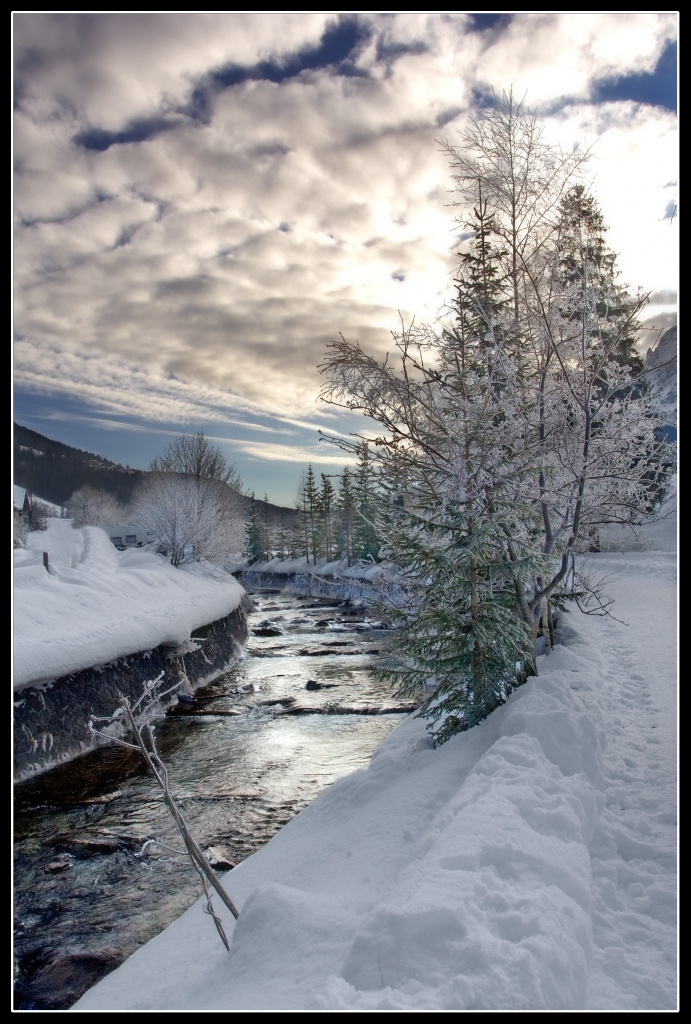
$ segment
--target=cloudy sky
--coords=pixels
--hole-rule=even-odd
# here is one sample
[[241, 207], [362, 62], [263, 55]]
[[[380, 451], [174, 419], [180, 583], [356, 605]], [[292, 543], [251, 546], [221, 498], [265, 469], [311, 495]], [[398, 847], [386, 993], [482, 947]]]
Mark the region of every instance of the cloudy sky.
[[292, 503], [300, 470], [312, 461], [317, 471], [338, 472], [338, 452], [318, 441], [317, 429], [348, 433], [357, 420], [318, 403], [319, 364], [328, 341], [340, 334], [382, 353], [400, 319], [434, 320], [448, 295], [459, 243], [448, 164], [438, 144], [453, 141], [492, 90], [512, 87], [544, 116], [548, 138], [566, 147], [596, 142], [590, 170], [625, 282], [652, 292], [648, 325], [664, 327], [676, 321], [677, 263], [676, 12], [539, 14], [21, 13], [14, 16], [15, 102], [15, 420], [50, 436], [143, 469], [177, 432], [203, 430], [220, 444], [249, 487], [279, 503]]

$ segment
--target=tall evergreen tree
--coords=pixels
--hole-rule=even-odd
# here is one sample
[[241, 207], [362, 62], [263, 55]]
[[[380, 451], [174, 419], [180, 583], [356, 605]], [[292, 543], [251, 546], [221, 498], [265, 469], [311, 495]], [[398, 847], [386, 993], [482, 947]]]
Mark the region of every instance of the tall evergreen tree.
[[306, 537], [307, 562], [312, 554], [313, 564], [317, 564], [318, 550], [319, 518], [319, 495], [313, 470], [310, 464], [304, 477], [304, 482], [302, 490], [302, 503]]
[[262, 526], [258, 507], [255, 499], [254, 492], [252, 492], [248, 515], [245, 525], [245, 552], [250, 563], [261, 560], [264, 552], [264, 546], [262, 534]]
[[357, 511], [355, 491], [352, 473], [346, 464], [339, 481], [338, 504], [338, 538], [341, 555], [347, 559], [348, 566], [353, 565], [354, 538], [355, 522]]
[[355, 558], [363, 559], [376, 559], [379, 554], [380, 543], [375, 524], [377, 496], [375, 467], [367, 442], [363, 440], [357, 447], [358, 463], [355, 472], [355, 484], [354, 488], [357, 513], [353, 529], [353, 546]]
[[319, 512], [321, 549], [329, 562], [333, 559], [335, 552], [334, 521], [336, 498], [335, 491], [327, 474], [321, 473], [321, 489], [319, 495]]
[[285, 516], [283, 509], [280, 510], [279, 521], [277, 534], [278, 548], [278, 557], [282, 560], [286, 558], [288, 553], [287, 549], [288, 539], [288, 534], [286, 529]]
[[269, 505], [267, 493], [265, 491], [261, 513], [261, 527], [262, 547], [263, 549], [262, 556], [265, 561], [269, 561], [272, 557], [272, 549], [271, 526]]
[[528, 531], [518, 526], [531, 518], [530, 508], [519, 507], [514, 493], [493, 485], [498, 479], [522, 474], [521, 458], [511, 441], [516, 425], [504, 400], [504, 391], [515, 391], [515, 364], [509, 353], [516, 337], [511, 288], [506, 288], [492, 240], [493, 227], [480, 191], [471, 222], [473, 237], [458, 270], [454, 322], [443, 333], [438, 347], [434, 394], [426, 394], [426, 444], [436, 458], [425, 458], [407, 474], [401, 453], [393, 448], [384, 475], [389, 487], [377, 524], [389, 557], [400, 567], [409, 595], [408, 608], [398, 613], [397, 660], [384, 674], [407, 696], [434, 682], [433, 693], [423, 705], [422, 714], [441, 724], [433, 734], [438, 743], [476, 724], [499, 706], [533, 667], [530, 628], [516, 613], [516, 587], [523, 589], [528, 569], [541, 570], [541, 561], [527, 550]]
[[304, 473], [300, 475], [298, 490], [294, 507], [294, 513], [288, 539], [289, 555], [293, 558], [308, 557], [308, 553], [306, 524], [303, 507], [302, 498], [304, 483]]

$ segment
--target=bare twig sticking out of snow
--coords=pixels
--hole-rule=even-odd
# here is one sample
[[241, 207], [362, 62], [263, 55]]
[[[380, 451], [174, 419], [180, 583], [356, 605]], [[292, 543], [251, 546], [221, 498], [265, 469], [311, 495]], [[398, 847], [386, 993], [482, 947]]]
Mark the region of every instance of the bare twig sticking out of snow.
[[[181, 687], [180, 681], [166, 691], [158, 692], [164, 675], [162, 671], [156, 679], [146, 682], [141, 696], [132, 706], [127, 698], [121, 695], [119, 702], [120, 706], [111, 716], [103, 717], [90, 716], [88, 726], [91, 734], [139, 752], [143, 757], [163, 792], [165, 802], [174, 820], [185, 845], [185, 851], [174, 850], [158, 840], [149, 840], [142, 848], [139, 856], [143, 856], [148, 846], [153, 843], [176, 854], [186, 852], [199, 876], [207, 899], [206, 911], [213, 919], [224, 945], [229, 949], [229, 945], [220, 919], [213, 909], [209, 884], [213, 888], [235, 918], [240, 915], [192, 834], [169, 789], [167, 769], [161, 759], [156, 746], [153, 721], [163, 716], [161, 698]], [[132, 743], [103, 730], [109, 726], [120, 726], [126, 722], [136, 742]], [[94, 727], [94, 722], [106, 722], [106, 727], [99, 729]]]

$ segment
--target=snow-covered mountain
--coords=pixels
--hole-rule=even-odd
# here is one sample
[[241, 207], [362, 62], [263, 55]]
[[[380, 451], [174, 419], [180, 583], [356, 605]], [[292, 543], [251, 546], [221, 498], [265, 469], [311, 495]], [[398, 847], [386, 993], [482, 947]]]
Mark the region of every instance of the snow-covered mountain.
[[645, 358], [644, 365], [649, 380], [656, 393], [661, 411], [667, 424], [676, 426], [677, 412], [677, 327], [675, 326], [665, 332], [654, 347], [649, 348]]

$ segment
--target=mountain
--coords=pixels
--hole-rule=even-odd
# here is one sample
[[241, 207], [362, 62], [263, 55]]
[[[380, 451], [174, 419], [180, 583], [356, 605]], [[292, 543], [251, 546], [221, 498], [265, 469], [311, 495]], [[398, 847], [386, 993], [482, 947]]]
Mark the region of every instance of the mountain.
[[14, 483], [58, 505], [65, 505], [72, 493], [80, 487], [87, 484], [112, 494], [123, 504], [128, 503], [136, 486], [144, 476], [144, 472], [119, 465], [94, 453], [78, 449], [47, 437], [24, 426], [14, 423]]
[[656, 395], [660, 411], [669, 425], [676, 425], [677, 411], [677, 327], [675, 326], [665, 331], [654, 348], [649, 348], [644, 361], [644, 369], [648, 372], [647, 376]]
[[[56, 505], [64, 505], [78, 487], [87, 485], [113, 494], [122, 505], [128, 504], [136, 487], [147, 476], [147, 471], [135, 470], [111, 461], [91, 452], [79, 449], [49, 438], [22, 425], [14, 423], [14, 483]], [[278, 527], [282, 513], [286, 530], [291, 528], [294, 510], [269, 503], [268, 510], [272, 527]], [[245, 495], [243, 502], [248, 514], [253, 499]], [[254, 503], [263, 515], [263, 502], [255, 498]]]

